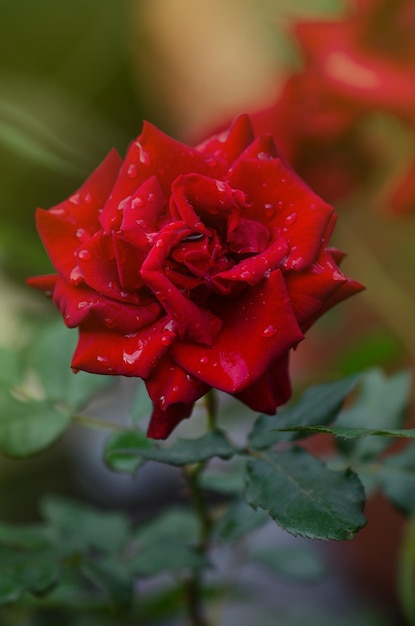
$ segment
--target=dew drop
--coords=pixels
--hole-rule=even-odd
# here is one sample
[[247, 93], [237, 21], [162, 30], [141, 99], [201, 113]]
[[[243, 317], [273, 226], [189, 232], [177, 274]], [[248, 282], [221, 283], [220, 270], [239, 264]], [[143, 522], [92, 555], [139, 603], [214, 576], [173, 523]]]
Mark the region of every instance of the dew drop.
[[272, 271], [270, 267], [269, 269], [266, 270], [263, 275], [264, 277], [264, 278], [268, 279], [270, 276]]
[[143, 199], [139, 196], [132, 200], [131, 205], [132, 208], [135, 209], [142, 207], [144, 203]]
[[282, 209], [284, 206], [284, 202], [281, 200], [279, 200], [277, 204], [278, 208]]
[[92, 255], [90, 251], [86, 249], [85, 249], [78, 251], [78, 258], [81, 260], [86, 261], [91, 259], [92, 257]]
[[277, 329], [272, 325], [268, 325], [263, 331], [263, 335], [266, 337], [270, 337], [274, 336], [277, 332]]
[[125, 291], [120, 291], [120, 295], [122, 298], [126, 298], [130, 295], [129, 292]]
[[109, 357], [107, 356], [98, 355], [96, 358], [97, 361], [104, 364], [108, 364], [109, 362]]
[[285, 224], [288, 226], [294, 224], [297, 218], [297, 213], [293, 212], [285, 218]]
[[273, 158], [272, 156], [265, 152], [259, 152], [257, 155], [258, 159], [263, 160], [272, 160]]
[[127, 171], [127, 176], [131, 178], [135, 178], [137, 175], [137, 166], [133, 163], [129, 165]]
[[222, 193], [226, 192], [226, 185], [224, 182], [220, 181], [216, 181], [216, 187], [218, 191]]
[[125, 350], [123, 352], [123, 359], [124, 363], [130, 365], [134, 365], [137, 361], [141, 355], [142, 351], [142, 348], [138, 348], [138, 349], [131, 353], [130, 353]]
[[93, 201], [93, 197], [91, 193], [87, 193], [84, 198], [84, 202], [87, 204], [91, 204]]
[[242, 271], [240, 275], [241, 279], [244, 280], [248, 280], [252, 278], [252, 276], [251, 272], [247, 271]]
[[180, 387], [178, 385], [174, 385], [172, 388], [172, 391], [176, 393], [178, 393], [180, 391]]
[[87, 307], [89, 303], [86, 301], [81, 301], [79, 302], [78, 303], [77, 308], [80, 309]]
[[208, 166], [213, 168], [214, 167], [218, 164], [217, 163], [216, 159], [212, 158], [208, 158], [206, 161], [206, 163]]
[[164, 241], [162, 239], [158, 239], [155, 244], [155, 245], [156, 248], [160, 248], [164, 246]]
[[57, 216], [62, 217], [66, 216], [68, 213], [68, 211], [64, 208], [53, 208], [49, 210], [49, 213]]
[[166, 346], [170, 345], [172, 338], [172, 336], [170, 335], [163, 335], [160, 340], [161, 344], [165, 346]]
[[273, 217], [274, 213], [275, 215], [275, 210], [273, 205], [268, 203], [264, 205], [264, 211], [266, 216], [269, 217]]
[[147, 227], [147, 223], [144, 220], [140, 219], [138, 220], [136, 220], [136, 224], [142, 228], [144, 229]]
[[83, 275], [79, 267], [75, 266], [70, 273], [70, 277], [69, 277], [72, 284], [76, 286], [77, 285], [83, 280]]
[[205, 356], [200, 359], [200, 363], [203, 365], [207, 365], [209, 362], [209, 360], [207, 356]]
[[83, 228], [78, 228], [75, 234], [76, 238], [81, 241], [85, 241], [89, 236], [88, 232]]
[[139, 160], [143, 165], [148, 166], [150, 165], [150, 158], [148, 154], [144, 149], [140, 142], [136, 140], [135, 145], [138, 149], [139, 153]]
[[107, 328], [114, 328], [116, 324], [114, 319], [109, 317], [105, 317], [107, 318], [104, 318], [104, 323]]
[[69, 200], [72, 204], [77, 205], [79, 206], [81, 203], [80, 193], [78, 193], [71, 195], [69, 198]]

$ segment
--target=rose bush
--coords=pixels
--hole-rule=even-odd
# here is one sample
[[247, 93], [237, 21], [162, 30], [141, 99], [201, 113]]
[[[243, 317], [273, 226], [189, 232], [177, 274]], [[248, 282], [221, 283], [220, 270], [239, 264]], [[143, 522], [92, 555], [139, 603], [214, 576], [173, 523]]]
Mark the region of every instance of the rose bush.
[[322, 313], [362, 287], [342, 274], [336, 265], [343, 255], [327, 245], [336, 220], [333, 208], [312, 192], [279, 155], [270, 135], [253, 138], [249, 118], [240, 116], [227, 132], [213, 137], [195, 148], [185, 146], [146, 123], [139, 138], [131, 144], [124, 163], [114, 150], [73, 196], [49, 210], [37, 210], [37, 229], [57, 273], [28, 279], [31, 286], [50, 292], [68, 327], [79, 327], [79, 340], [72, 361], [73, 369], [103, 374], [132, 376], [144, 379], [154, 407], [148, 431], [150, 438], [165, 438], [182, 419], [190, 415], [195, 401], [213, 387], [233, 395], [254, 410], [272, 414], [289, 396], [288, 352], [303, 339], [304, 333]]

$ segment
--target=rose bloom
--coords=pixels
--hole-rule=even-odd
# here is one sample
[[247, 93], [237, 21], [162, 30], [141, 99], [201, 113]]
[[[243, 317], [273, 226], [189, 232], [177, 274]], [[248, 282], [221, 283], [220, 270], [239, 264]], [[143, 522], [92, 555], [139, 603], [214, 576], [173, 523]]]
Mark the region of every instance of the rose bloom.
[[305, 330], [327, 309], [362, 288], [359, 284], [345, 277], [336, 265], [343, 255], [327, 245], [336, 220], [333, 208], [312, 192], [280, 156], [269, 134], [254, 139], [248, 117], [240, 116], [227, 131], [194, 148], [176, 142], [146, 122], [139, 138], [131, 144], [124, 163], [114, 149], [76, 194], [49, 210], [37, 209], [37, 229], [58, 274], [29, 278], [29, 285], [50, 292], [68, 327], [79, 327], [79, 340], [71, 363], [74, 370], [143, 378], [154, 407], [147, 435], [153, 438], [166, 438], [182, 419], [190, 416], [195, 401], [215, 387], [234, 396], [254, 410], [271, 414], [291, 396], [288, 369], [289, 352], [303, 339]]

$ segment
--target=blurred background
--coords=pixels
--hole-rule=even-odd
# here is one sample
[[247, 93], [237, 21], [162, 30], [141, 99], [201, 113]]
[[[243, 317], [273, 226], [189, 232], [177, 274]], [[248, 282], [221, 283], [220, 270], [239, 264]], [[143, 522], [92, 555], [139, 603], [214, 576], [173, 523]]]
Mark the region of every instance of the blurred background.
[[[222, 128], [241, 112], [251, 113], [255, 130], [272, 133], [282, 153], [313, 188], [336, 207], [339, 218], [333, 244], [347, 252], [343, 270], [367, 286], [365, 292], [327, 315], [315, 326], [294, 356], [293, 371], [295, 389], [377, 364], [390, 372], [412, 364], [415, 358], [415, 237], [415, 0], [403, 0], [152, 0], [76, 0], [56, 2], [52, 0], [0, 0], [0, 345], [19, 346], [28, 338], [34, 321], [53, 314], [50, 306], [24, 286], [25, 277], [50, 271], [50, 265], [34, 227], [35, 207], [49, 208], [74, 192], [114, 145], [123, 156], [129, 144], [140, 132], [143, 118], [180, 140], [196, 143], [212, 131]], [[105, 498], [97, 498], [93, 488], [98, 455], [96, 443], [81, 441], [79, 433], [40, 460], [18, 462], [3, 460], [0, 465], [2, 495], [0, 516], [21, 520], [34, 514], [38, 495], [49, 489], [74, 492], [108, 506], [138, 506], [129, 485], [124, 500], [115, 498], [112, 479], [106, 475]], [[394, 567], [401, 520], [387, 505], [375, 501], [370, 506], [380, 506], [387, 529], [377, 526], [340, 550], [347, 577], [347, 593], [356, 594], [364, 575], [367, 605], [381, 592], [395, 611]], [[38, 477], [28, 491], [27, 471]], [[66, 450], [75, 444], [81, 451], [76, 458]], [[73, 467], [74, 462], [83, 468], [82, 482]], [[50, 466], [58, 463], [60, 471], [51, 478]]]

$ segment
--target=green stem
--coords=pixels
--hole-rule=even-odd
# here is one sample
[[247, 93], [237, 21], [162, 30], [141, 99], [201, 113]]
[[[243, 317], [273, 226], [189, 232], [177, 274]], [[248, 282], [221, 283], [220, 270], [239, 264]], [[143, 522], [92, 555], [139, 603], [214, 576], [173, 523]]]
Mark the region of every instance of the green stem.
[[113, 422], [109, 422], [101, 419], [83, 415], [78, 414], [71, 417], [73, 422], [86, 427], [101, 430], [110, 430], [119, 432], [123, 432], [127, 429], [123, 426]]
[[212, 388], [204, 397], [204, 399], [208, 421], [208, 431], [215, 430], [216, 426], [217, 419], [218, 413], [218, 400], [216, 390]]

